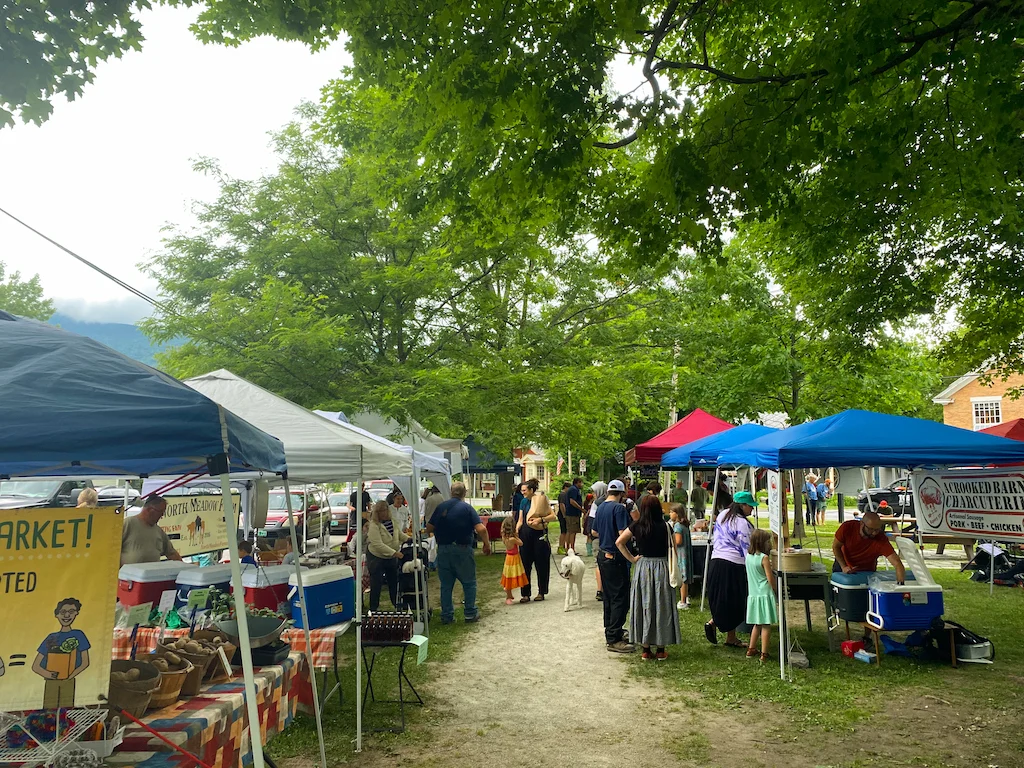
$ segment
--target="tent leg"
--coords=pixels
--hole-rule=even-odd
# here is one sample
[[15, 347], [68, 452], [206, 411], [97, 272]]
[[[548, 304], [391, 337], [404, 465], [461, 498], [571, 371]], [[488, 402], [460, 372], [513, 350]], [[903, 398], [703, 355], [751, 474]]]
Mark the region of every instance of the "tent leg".
[[[418, 619], [422, 619], [423, 633], [429, 637], [429, 627], [428, 612], [426, 608], [426, 592], [425, 585], [421, 580], [425, 580], [427, 563], [422, 563], [423, 568], [413, 572], [415, 589], [414, 622]], [[422, 524], [420, 514], [420, 488], [419, 475], [414, 466], [414, 471], [411, 481], [410, 502], [412, 506], [412, 537], [414, 556], [418, 557], [420, 550], [420, 532]], [[423, 610], [419, 607], [424, 606]], [[421, 595], [423, 599], [421, 604]]]
[[[309, 629], [309, 623], [302, 579], [302, 569], [296, 556], [294, 567], [296, 578], [296, 585], [303, 625], [303, 632], [306, 646], [305, 654], [310, 677], [315, 719], [321, 760], [321, 768], [326, 768], [327, 764], [321, 709], [312, 652], [312, 646]], [[289, 484], [287, 478], [284, 478], [284, 487], [292, 547], [293, 552], [297, 552], [297, 534]]]
[[712, 551], [712, 534], [715, 521], [717, 518], [717, 505], [718, 487], [720, 479], [721, 467], [716, 467], [714, 488], [712, 500], [711, 521], [708, 527], [708, 544], [705, 551], [704, 573], [701, 588], [701, 600], [700, 611], [703, 612], [708, 585], [707, 582], [710, 562]]
[[990, 555], [990, 596], [994, 595], [994, 579], [995, 541], [993, 540], [990, 544], [991, 548], [989, 553]]
[[260, 720], [256, 695], [252, 657], [241, 573], [237, 536], [237, 523], [233, 518], [230, 482], [228, 474], [222, 474], [220, 477], [226, 524], [228, 528], [228, 542], [231, 560], [230, 565], [233, 597], [239, 635], [239, 650], [242, 662], [244, 681], [244, 696], [249, 724], [250, 746], [252, 750], [254, 768], [265, 768]]
[[[355, 659], [356, 675], [356, 753], [361, 752], [362, 746], [362, 720], [363, 698], [362, 675], [362, 635], [361, 620], [363, 596], [362, 579], [363, 570], [362, 551], [363, 477], [357, 480], [356, 493], [356, 531], [354, 537], [356, 558], [355, 601], [356, 647]], [[360, 454], [360, 468], [362, 465], [362, 458]]]

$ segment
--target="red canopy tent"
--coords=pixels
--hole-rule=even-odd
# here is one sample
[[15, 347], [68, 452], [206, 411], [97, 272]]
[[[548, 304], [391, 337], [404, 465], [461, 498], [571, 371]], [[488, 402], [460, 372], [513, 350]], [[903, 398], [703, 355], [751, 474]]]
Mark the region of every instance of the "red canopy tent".
[[989, 434], [1008, 438], [1019, 441], [1024, 441], [1024, 419], [1019, 418], [989, 427], [978, 431]]
[[651, 439], [627, 451], [625, 455], [626, 466], [637, 464], [660, 465], [663, 454], [671, 450], [707, 436], [727, 430], [735, 426], [700, 409], [696, 409]]

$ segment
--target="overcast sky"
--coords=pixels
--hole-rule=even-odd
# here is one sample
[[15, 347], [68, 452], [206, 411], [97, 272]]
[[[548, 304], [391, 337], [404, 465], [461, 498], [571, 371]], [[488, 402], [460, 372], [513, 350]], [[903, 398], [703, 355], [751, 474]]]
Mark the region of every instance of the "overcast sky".
[[[201, 45], [187, 29], [198, 10], [160, 7], [142, 15], [146, 40], [141, 51], [99, 66], [95, 81], [75, 103], [58, 103], [51, 118], [42, 127], [23, 125], [0, 130], [0, 206], [80, 254], [153, 296], [156, 286], [135, 267], [160, 248], [162, 226], [191, 222], [190, 202], [211, 199], [217, 190], [213, 182], [192, 171], [192, 160], [201, 156], [218, 157], [227, 173], [250, 178], [274, 167], [267, 134], [290, 121], [294, 107], [303, 100], [318, 99], [321, 87], [350, 61], [341, 43], [314, 54], [301, 44], [262, 39], [234, 48]], [[0, 214], [0, 258], [10, 271], [40, 275], [46, 295], [57, 300], [58, 309], [84, 321], [133, 322], [148, 313], [148, 305]]]

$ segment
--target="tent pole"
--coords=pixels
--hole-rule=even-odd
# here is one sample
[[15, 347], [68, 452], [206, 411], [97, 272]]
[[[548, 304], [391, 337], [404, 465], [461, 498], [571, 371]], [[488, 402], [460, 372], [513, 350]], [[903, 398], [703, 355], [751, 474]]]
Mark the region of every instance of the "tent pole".
[[[305, 655], [309, 672], [318, 740], [319, 744], [321, 761], [321, 768], [326, 768], [327, 764], [321, 709], [312, 652], [312, 646], [309, 628], [309, 622], [302, 578], [302, 568], [296, 555], [294, 568], [305, 642]], [[284, 486], [286, 505], [288, 516], [292, 551], [297, 553], [297, 534], [288, 477], [284, 477]]]
[[711, 521], [707, 528], [708, 532], [708, 542], [705, 551], [705, 556], [704, 573], [701, 588], [701, 600], [700, 611], [703, 613], [708, 584], [707, 582], [712, 551], [712, 534], [714, 525], [717, 518], [717, 501], [719, 480], [720, 480], [721, 467], [716, 467], [714, 488], [712, 500]]
[[232, 589], [239, 636], [239, 651], [242, 662], [244, 681], [244, 699], [246, 704], [249, 727], [250, 747], [253, 753], [254, 768], [265, 768], [260, 720], [257, 699], [246, 607], [242, 582], [237, 536], [237, 523], [234, 519], [229, 475], [225, 473], [220, 475], [222, 497], [225, 513], [225, 522], [228, 529], [228, 543], [230, 554], [230, 564]]
[[[419, 558], [420, 548], [421, 513], [420, 506], [420, 481], [419, 474], [414, 461], [413, 474], [411, 479], [412, 529], [412, 536], [414, 559]], [[413, 570], [415, 590], [414, 621], [422, 617], [423, 631], [425, 635], [429, 637], [429, 623], [426, 611], [421, 611], [421, 594], [423, 598], [423, 604], [426, 604], [425, 587], [421, 581], [421, 573], [425, 579], [427, 563], [421, 563], [422, 570]], [[421, 591], [421, 584], [424, 588]]]
[[363, 702], [362, 671], [363, 667], [362, 652], [362, 630], [361, 626], [363, 594], [362, 579], [363, 570], [362, 555], [362, 522], [363, 504], [362, 449], [360, 445], [360, 476], [357, 481], [356, 492], [356, 532], [354, 537], [356, 554], [355, 605], [356, 639], [356, 656], [355, 660], [356, 676], [356, 753], [361, 752], [362, 746], [362, 716]]
[[990, 598], [994, 593], [994, 572], [995, 548], [995, 542], [993, 539], [990, 543], [990, 553], [989, 551], [990, 559]]

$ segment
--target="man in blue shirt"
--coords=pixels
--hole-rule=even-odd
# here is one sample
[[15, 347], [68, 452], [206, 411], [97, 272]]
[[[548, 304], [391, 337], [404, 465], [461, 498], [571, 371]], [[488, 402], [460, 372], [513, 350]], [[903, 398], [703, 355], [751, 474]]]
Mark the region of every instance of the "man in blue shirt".
[[463, 482], [454, 482], [451, 488], [452, 498], [438, 505], [427, 524], [427, 534], [434, 536], [438, 546], [437, 567], [440, 584], [441, 619], [443, 625], [454, 622], [454, 609], [453, 592], [456, 579], [461, 583], [464, 594], [464, 617], [467, 624], [480, 620], [476, 600], [476, 568], [473, 549], [474, 535], [479, 537], [483, 545], [483, 555], [489, 555], [491, 550], [486, 528], [482, 523], [476, 510], [465, 501], [466, 487]]
[[609, 485], [607, 499], [597, 509], [594, 527], [597, 531], [599, 543], [598, 566], [602, 584], [605, 640], [609, 651], [619, 653], [631, 653], [634, 647], [626, 641], [623, 628], [625, 624], [629, 606], [630, 584], [630, 563], [618, 550], [615, 542], [621, 533], [626, 530], [632, 521], [623, 500], [626, 493], [624, 482], [614, 479]]
[[584, 514], [583, 499], [581, 490], [583, 483], [582, 478], [576, 477], [567, 492], [565, 516], [567, 525], [565, 546], [576, 551], [576, 539], [578, 534], [582, 532], [581, 522]]

